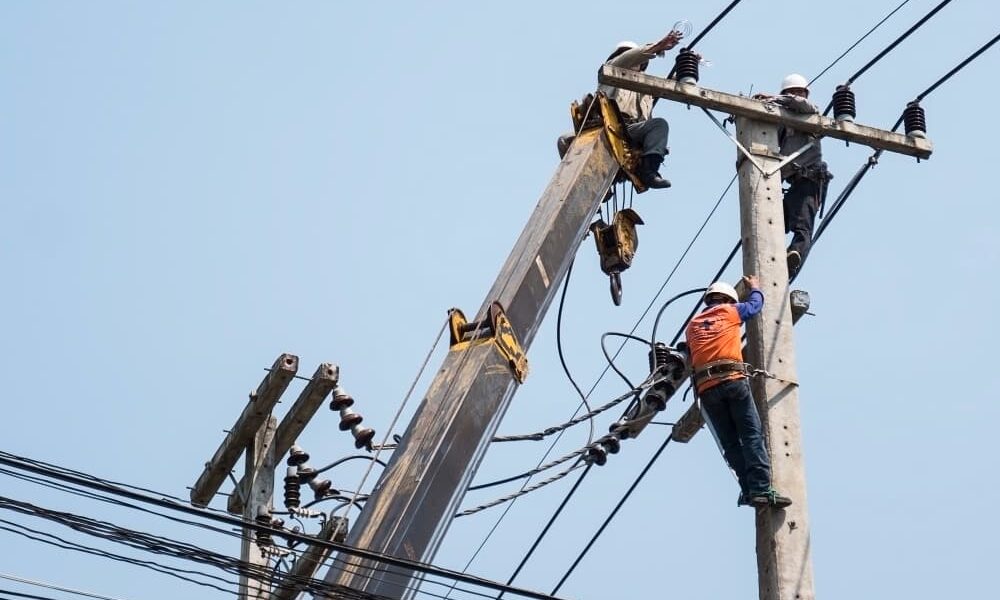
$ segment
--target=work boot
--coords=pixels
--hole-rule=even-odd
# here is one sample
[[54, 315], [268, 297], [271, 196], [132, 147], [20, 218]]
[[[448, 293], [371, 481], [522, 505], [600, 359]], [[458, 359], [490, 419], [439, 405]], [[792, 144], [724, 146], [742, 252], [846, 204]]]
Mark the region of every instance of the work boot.
[[787, 253], [787, 263], [789, 278], [794, 278], [797, 274], [801, 266], [802, 262], [801, 254], [798, 251], [792, 250]]
[[755, 507], [760, 507], [769, 506], [777, 508], [786, 508], [792, 504], [792, 499], [782, 495], [772, 487], [765, 492], [762, 492], [753, 494], [750, 500]]
[[745, 492], [741, 491], [739, 494], [737, 501], [737, 507], [746, 506], [751, 506], [751, 503], [749, 497]]
[[639, 166], [637, 170], [637, 174], [641, 182], [647, 187], [653, 189], [663, 189], [671, 187], [671, 181], [661, 177], [658, 170], [663, 161], [663, 156], [655, 154], [648, 154], [641, 157]]

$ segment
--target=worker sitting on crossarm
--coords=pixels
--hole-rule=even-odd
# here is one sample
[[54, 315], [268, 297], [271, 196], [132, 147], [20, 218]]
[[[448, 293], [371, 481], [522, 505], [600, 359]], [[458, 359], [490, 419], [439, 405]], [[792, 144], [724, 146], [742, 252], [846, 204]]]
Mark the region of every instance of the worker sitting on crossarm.
[[[779, 131], [780, 153], [785, 156], [793, 154], [811, 142], [812, 146], [782, 168], [782, 179], [790, 185], [784, 195], [783, 207], [786, 233], [790, 232], [794, 235], [787, 251], [789, 278], [795, 278], [810, 251], [816, 215], [825, 197], [828, 183], [832, 176], [822, 158], [821, 138], [783, 126]], [[782, 82], [780, 95], [756, 94], [755, 98], [775, 103], [793, 112], [803, 114], [819, 114], [818, 107], [808, 100], [809, 94], [808, 81], [800, 74], [789, 74]]]
[[[597, 89], [610, 99], [615, 100], [626, 125], [626, 133], [631, 146], [640, 149], [641, 159], [636, 173], [643, 184], [649, 188], [661, 189], [671, 187], [670, 181], [660, 176], [658, 171], [668, 150], [669, 125], [665, 119], [651, 116], [655, 99], [648, 95], [607, 85], [602, 85]], [[631, 41], [620, 42], [604, 64], [632, 70], [645, 71], [650, 61], [676, 46], [684, 34], [674, 29], [659, 41], [641, 46]], [[575, 136], [571, 133], [559, 137], [558, 144], [560, 157], [565, 155]]]
[[788, 507], [793, 501], [779, 493], [771, 486], [771, 469], [760, 418], [749, 384], [742, 355], [741, 324], [762, 311], [764, 300], [756, 275], [742, 278], [751, 289], [746, 302], [740, 302], [734, 287], [723, 282], [714, 282], [703, 296], [707, 308], [691, 319], [686, 329], [686, 338], [689, 349], [696, 390], [706, 417], [717, 437], [725, 459], [736, 475], [741, 489], [737, 505]]

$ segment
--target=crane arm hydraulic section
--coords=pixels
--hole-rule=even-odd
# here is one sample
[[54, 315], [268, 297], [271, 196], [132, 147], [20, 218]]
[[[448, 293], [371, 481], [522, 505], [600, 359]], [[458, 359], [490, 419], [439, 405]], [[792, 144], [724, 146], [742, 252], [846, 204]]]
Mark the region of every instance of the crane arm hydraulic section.
[[[431, 561], [519, 383], [523, 381], [528, 366], [525, 355], [601, 203], [628, 158], [615, 114], [609, 113], [599, 127], [583, 128], [557, 169], [473, 321], [468, 323], [460, 311], [451, 310], [451, 348], [346, 541], [349, 545], [425, 562]], [[326, 580], [386, 598], [407, 597], [413, 572], [346, 556], [326, 574]], [[611, 103], [600, 97], [602, 110], [606, 111]]]

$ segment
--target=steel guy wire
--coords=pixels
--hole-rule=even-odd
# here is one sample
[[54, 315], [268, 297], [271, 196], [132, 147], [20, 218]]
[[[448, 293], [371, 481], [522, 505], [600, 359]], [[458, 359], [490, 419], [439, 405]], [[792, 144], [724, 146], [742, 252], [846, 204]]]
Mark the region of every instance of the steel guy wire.
[[[578, 462], [566, 469], [547, 479], [513, 493], [490, 502], [460, 512], [455, 515], [457, 517], [467, 516], [481, 511], [510, 501], [534, 491], [561, 479], [577, 468], [585, 464]], [[574, 452], [570, 457], [574, 456], [578, 456], [586, 452], [587, 448], [583, 448]]]
[[439, 331], [432, 345], [418, 371], [417, 375], [411, 384], [391, 422], [386, 429], [386, 433], [382, 442], [376, 450], [374, 455], [359, 483], [351, 501], [352, 503], [357, 501], [372, 469], [377, 461], [384, 466], [386, 465], [377, 459], [388, 441], [417, 384], [420, 380], [449, 323], [446, 319]]

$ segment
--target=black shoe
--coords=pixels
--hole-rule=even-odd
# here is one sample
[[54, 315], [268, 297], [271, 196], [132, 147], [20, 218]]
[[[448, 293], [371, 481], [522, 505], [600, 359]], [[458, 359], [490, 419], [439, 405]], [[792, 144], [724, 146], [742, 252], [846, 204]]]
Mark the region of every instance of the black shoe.
[[653, 189], [665, 189], [671, 187], [671, 181], [661, 177], [658, 170], [663, 161], [663, 157], [655, 154], [650, 154], [641, 156], [640, 164], [637, 173], [641, 182], [647, 187]]
[[750, 501], [755, 507], [760, 507], [769, 506], [782, 509], [792, 505], [792, 499], [782, 495], [773, 488], [770, 488], [765, 492], [753, 494]]
[[749, 498], [746, 493], [741, 491], [738, 497], [737, 502], [737, 507], [746, 506], [750, 506], [752, 505]]
[[802, 262], [801, 254], [798, 251], [792, 250], [787, 253], [787, 266], [790, 279], [796, 276], [801, 266]]

